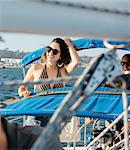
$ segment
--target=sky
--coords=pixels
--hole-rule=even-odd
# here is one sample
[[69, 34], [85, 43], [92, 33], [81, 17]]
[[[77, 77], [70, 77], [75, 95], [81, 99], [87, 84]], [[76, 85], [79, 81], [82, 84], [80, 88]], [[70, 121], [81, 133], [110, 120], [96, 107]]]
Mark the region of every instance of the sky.
[[55, 39], [55, 36], [50, 36], [44, 35], [46, 36], [40, 35], [29, 34], [13, 33], [0, 33], [0, 34], [5, 41], [6, 42], [0, 42], [0, 49], [1, 49], [9, 48], [9, 50], [16, 51], [18, 50], [26, 52], [32, 52], [30, 51], [38, 49], [49, 44], [54, 37]]
[[[42, 47], [49, 45], [50, 43], [53, 39], [59, 37], [64, 38], [66, 37], [63, 37], [55, 35], [56, 36], [52, 35], [43, 35], [29, 34], [13, 33], [5, 33], [1, 32], [0, 35], [0, 37], [1, 35], [4, 41], [5, 39], [5, 42], [0, 42], [0, 49], [4, 49], [9, 48], [9, 50], [16, 51], [18, 50], [26, 52], [30, 52], [34, 50], [36, 50]], [[78, 39], [80, 37], [71, 37], [72, 40]]]
[[[6, 42], [0, 42], [0, 49], [4, 49], [8, 48], [10, 50], [15, 51], [19, 50], [20, 52], [24, 51], [25, 52], [31, 52], [41, 48], [42, 47], [49, 45], [52, 40], [57, 37], [59, 37], [61, 36], [54, 35], [56, 36], [52, 35], [54, 36], [48, 35], [43, 35], [29, 34], [13, 33], [7, 33], [3, 32], [5, 33], [0, 33], [0, 37], [1, 35], [2, 37], [5, 41]], [[87, 56], [91, 56], [92, 57], [100, 54], [104, 52], [106, 52], [106, 50], [104, 49], [96, 50], [98, 49], [92, 50], [93, 49], [89, 50], [85, 51], [85, 52]], [[124, 51], [118, 51], [119, 57], [122, 57], [126, 52]], [[79, 37], [71, 37], [72, 40], [79, 39]], [[81, 51], [80, 54], [82, 56], [84, 55], [84, 51]], [[64, 37], [60, 37], [62, 38], [64, 38]]]

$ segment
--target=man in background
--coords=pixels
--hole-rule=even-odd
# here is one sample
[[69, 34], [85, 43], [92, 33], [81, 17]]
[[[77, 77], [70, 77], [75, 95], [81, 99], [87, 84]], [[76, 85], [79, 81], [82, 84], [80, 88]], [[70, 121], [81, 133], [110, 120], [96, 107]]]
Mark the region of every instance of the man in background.
[[[130, 54], [125, 54], [121, 59], [121, 67], [123, 72], [126, 73], [130, 71]], [[130, 122], [129, 120], [128, 124], [129, 132], [130, 130]], [[130, 90], [130, 85], [128, 85], [127, 89]], [[128, 76], [125, 77], [127, 78], [130, 76], [126, 77]], [[122, 130], [124, 129], [123, 127]]]
[[[121, 59], [121, 67], [124, 74], [126, 74], [125, 77], [126, 81], [129, 83], [130, 81], [128, 73], [130, 73], [130, 54], [125, 54]], [[127, 85], [127, 90], [130, 90], [130, 84], [128, 84]]]
[[125, 54], [121, 59], [121, 64], [122, 70], [123, 72], [128, 71], [130, 71], [130, 54]]

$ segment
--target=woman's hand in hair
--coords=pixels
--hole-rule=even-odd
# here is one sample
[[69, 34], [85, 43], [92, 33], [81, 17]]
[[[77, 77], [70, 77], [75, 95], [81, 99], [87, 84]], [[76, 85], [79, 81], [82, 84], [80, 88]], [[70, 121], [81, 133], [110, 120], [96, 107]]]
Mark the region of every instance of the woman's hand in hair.
[[70, 39], [69, 38], [65, 38], [64, 40], [68, 47], [74, 47], [74, 45]]
[[75, 68], [76, 67], [80, 64], [80, 59], [77, 53], [76, 47], [75, 46], [71, 41], [71, 40], [67, 38], [65, 39], [64, 40], [67, 45], [68, 46], [71, 59], [71, 61], [68, 65], [67, 64], [65, 68], [67, 72], [68, 73], [72, 72]]

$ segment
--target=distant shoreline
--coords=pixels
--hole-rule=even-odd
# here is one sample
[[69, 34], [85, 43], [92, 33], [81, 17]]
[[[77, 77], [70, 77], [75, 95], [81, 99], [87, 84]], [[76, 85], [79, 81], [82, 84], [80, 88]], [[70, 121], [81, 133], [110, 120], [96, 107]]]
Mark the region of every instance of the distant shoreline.
[[16, 69], [14, 68], [18, 69], [17, 68], [21, 69], [21, 67], [7, 67], [3, 66], [2, 68], [0, 65], [0, 69]]

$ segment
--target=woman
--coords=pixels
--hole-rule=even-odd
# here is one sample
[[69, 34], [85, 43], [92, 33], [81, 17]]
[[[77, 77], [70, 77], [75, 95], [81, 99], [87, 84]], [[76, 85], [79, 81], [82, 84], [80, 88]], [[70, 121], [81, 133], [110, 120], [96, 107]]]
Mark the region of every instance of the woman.
[[[69, 39], [61, 40], [63, 39], [57, 38], [56, 37], [46, 49], [46, 53], [43, 55], [42, 55], [41, 59], [46, 61], [43, 63], [41, 63], [33, 64], [29, 70], [28, 71], [23, 81], [23, 82], [32, 81], [37, 81], [41, 80], [45, 78], [49, 78], [62, 77], [66, 76], [71, 72], [72, 72], [77, 65], [79, 65], [80, 61], [75, 47]], [[64, 83], [59, 83], [61, 84], [52, 84], [50, 85], [46, 84], [40, 85], [36, 85], [34, 86], [34, 90], [39, 92], [39, 91], [56, 88], [65, 86]], [[27, 87], [23, 86], [20, 86], [18, 90], [19, 95], [22, 96], [26, 97], [30, 95], [31, 93], [32, 92], [28, 91]]]
[[[29, 70], [28, 71], [23, 81], [23, 82], [32, 81], [37, 81], [42, 80], [45, 78], [49, 78], [62, 77], [66, 76], [71, 72], [73, 71], [76, 66], [80, 64], [80, 60], [76, 50], [76, 48], [70, 40], [71, 39], [67, 39], [55, 38], [51, 43], [46, 49], [46, 53], [41, 56], [41, 59], [44, 60], [44, 63], [41, 63], [33, 64]], [[57, 88], [61, 88], [65, 86], [65, 84], [63, 83], [56, 83], [54, 84], [49, 84], [35, 85], [34, 88], [35, 91], [39, 92], [43, 90], [45, 90]], [[22, 96], [27, 97], [31, 95], [31, 93], [28, 89], [28, 88], [24, 86], [20, 86], [18, 90], [19, 95]]]

